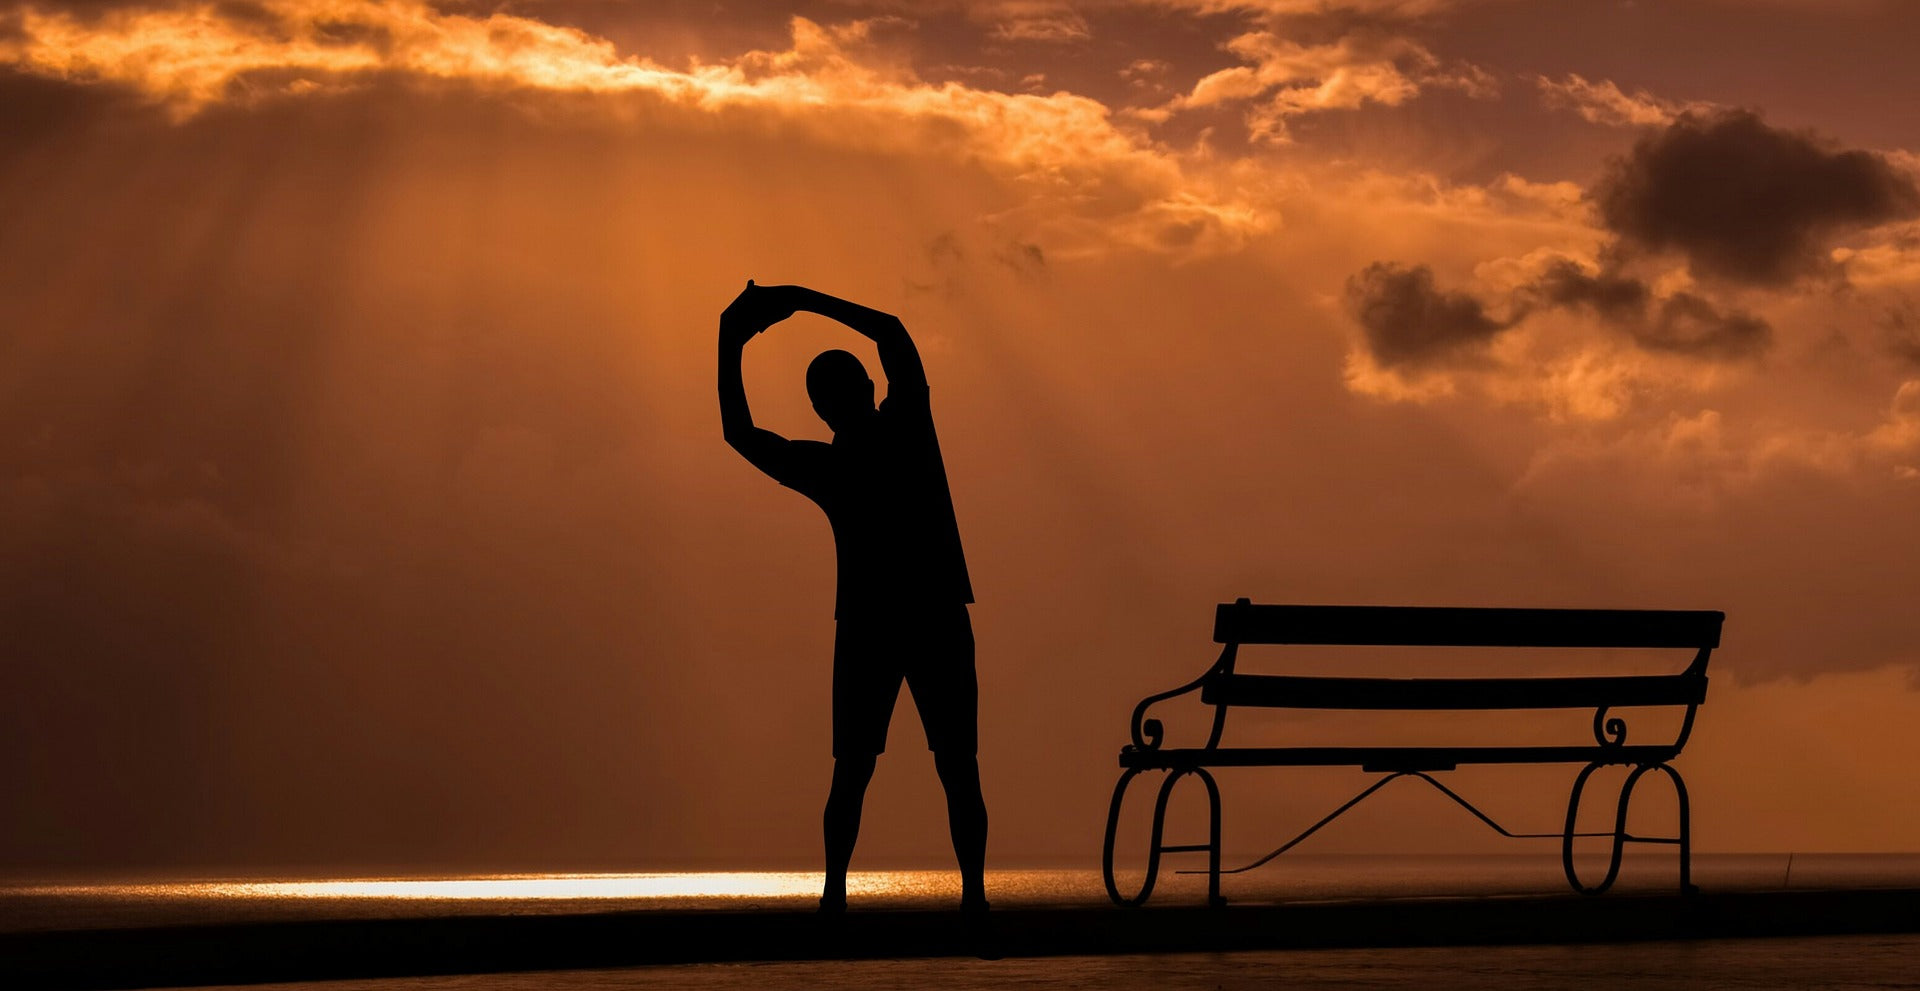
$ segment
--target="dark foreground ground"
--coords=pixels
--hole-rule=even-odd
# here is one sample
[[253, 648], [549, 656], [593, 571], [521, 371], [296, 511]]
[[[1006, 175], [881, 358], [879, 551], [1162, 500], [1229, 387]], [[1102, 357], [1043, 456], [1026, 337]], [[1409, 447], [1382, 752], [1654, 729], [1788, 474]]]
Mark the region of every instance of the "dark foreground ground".
[[857, 911], [835, 921], [797, 910], [615, 911], [567, 914], [307, 920], [0, 933], [0, 987], [128, 988], [607, 968], [681, 963], [942, 957], [1032, 957], [1201, 953], [1318, 948], [1560, 944], [1907, 933], [1920, 932], [1920, 887], [1871, 890], [1746, 891], [1695, 895], [1650, 894], [1406, 898], [1308, 903], [1126, 909], [1088, 906], [1027, 907], [996, 911], [985, 928], [944, 910]]

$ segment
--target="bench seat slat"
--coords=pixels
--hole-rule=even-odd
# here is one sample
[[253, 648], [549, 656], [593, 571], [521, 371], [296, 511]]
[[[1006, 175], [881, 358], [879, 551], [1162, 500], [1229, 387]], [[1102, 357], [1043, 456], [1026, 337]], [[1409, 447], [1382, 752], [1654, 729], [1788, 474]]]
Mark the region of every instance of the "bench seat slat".
[[1252, 766], [1362, 766], [1370, 770], [1448, 770], [1460, 764], [1515, 763], [1657, 763], [1672, 759], [1679, 750], [1673, 746], [1586, 746], [1472, 747], [1355, 747], [1126, 749], [1119, 754], [1122, 768], [1165, 769], [1196, 766], [1219, 767]]
[[1284, 605], [1223, 602], [1216, 608], [1215, 643], [1260, 644], [1427, 646], [1671, 648], [1717, 648], [1725, 613], [1715, 611], [1546, 609]]
[[1201, 700], [1208, 705], [1336, 709], [1450, 710], [1698, 705], [1704, 701], [1708, 679], [1699, 675], [1621, 676], [1553, 678], [1491, 678], [1413, 679], [1214, 674], [1203, 684]]

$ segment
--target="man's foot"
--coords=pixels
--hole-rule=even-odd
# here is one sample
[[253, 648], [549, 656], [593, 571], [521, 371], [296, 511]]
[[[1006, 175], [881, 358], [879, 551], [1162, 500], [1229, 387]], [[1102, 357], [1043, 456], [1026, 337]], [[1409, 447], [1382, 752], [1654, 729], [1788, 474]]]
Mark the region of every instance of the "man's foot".
[[998, 931], [989, 913], [989, 904], [983, 895], [963, 896], [961, 904], [962, 930], [976, 957], [986, 960], [997, 960], [1003, 957]]

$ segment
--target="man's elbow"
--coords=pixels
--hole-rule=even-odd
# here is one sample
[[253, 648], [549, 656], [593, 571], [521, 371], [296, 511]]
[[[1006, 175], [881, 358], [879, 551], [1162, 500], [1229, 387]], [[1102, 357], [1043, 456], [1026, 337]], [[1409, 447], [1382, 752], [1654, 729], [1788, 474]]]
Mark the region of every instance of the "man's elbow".
[[918, 362], [917, 348], [903, 323], [897, 318], [889, 316], [874, 325], [871, 336], [879, 349], [883, 364], [896, 364], [908, 361]]

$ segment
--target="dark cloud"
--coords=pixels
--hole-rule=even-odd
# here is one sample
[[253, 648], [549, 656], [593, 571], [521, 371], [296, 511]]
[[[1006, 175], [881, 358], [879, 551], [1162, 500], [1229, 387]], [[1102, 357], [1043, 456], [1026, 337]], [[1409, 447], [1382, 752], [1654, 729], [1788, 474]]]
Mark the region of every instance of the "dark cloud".
[[[1634, 269], [1637, 254], [1673, 250], [1685, 256], [1693, 273], [1709, 280], [1777, 287], [1835, 268], [1824, 253], [1831, 237], [1848, 230], [1920, 215], [1920, 189], [1882, 156], [1862, 150], [1837, 150], [1813, 135], [1772, 128], [1751, 111], [1733, 110], [1704, 115], [1688, 114], [1637, 143], [1589, 192], [1614, 239], [1603, 248], [1601, 266], [1593, 271], [1570, 258], [1555, 259], [1513, 296], [1513, 320], [1496, 323], [1475, 298], [1434, 289], [1430, 270], [1377, 263], [1349, 280], [1349, 299], [1376, 356], [1386, 365], [1426, 358], [1465, 342], [1484, 340], [1536, 308], [1585, 310], [1644, 349], [1708, 360], [1736, 360], [1754, 357], [1771, 345], [1772, 329], [1762, 318], [1698, 292], [1678, 292], [1660, 299]], [[1895, 353], [1905, 354], [1913, 335], [1890, 323], [1889, 340]]]
[[1771, 341], [1771, 328], [1763, 319], [1738, 309], [1723, 310], [1711, 301], [1694, 293], [1680, 292], [1664, 299], [1654, 319], [1629, 325], [1627, 329], [1639, 345], [1649, 350], [1672, 352], [1697, 357], [1729, 360], [1752, 357], [1765, 350]]
[[1376, 262], [1349, 278], [1346, 285], [1347, 303], [1362, 327], [1372, 354], [1383, 366], [1427, 362], [1485, 342], [1513, 323], [1491, 319], [1481, 302], [1468, 294], [1436, 288], [1431, 269], [1425, 265], [1409, 268], [1386, 262]]
[[1644, 318], [1651, 295], [1649, 288], [1641, 280], [1610, 271], [1591, 274], [1571, 260], [1562, 258], [1551, 263], [1530, 289], [1542, 302], [1556, 306], [1587, 307], [1609, 321], [1629, 321]]
[[391, 50], [394, 39], [391, 31], [385, 26], [358, 21], [347, 18], [341, 18], [315, 22], [315, 41], [322, 45], [346, 47], [365, 47], [384, 54]]
[[1045, 274], [1048, 266], [1044, 251], [1040, 245], [1015, 239], [995, 250], [995, 259], [1019, 275], [1025, 277], [1037, 277]]
[[1762, 319], [1739, 309], [1725, 309], [1700, 294], [1682, 291], [1657, 301], [1645, 281], [1608, 266], [1592, 273], [1568, 258], [1551, 262], [1534, 282], [1517, 294], [1524, 301], [1537, 306], [1587, 309], [1616, 329], [1628, 334], [1642, 348], [1708, 359], [1731, 360], [1755, 356], [1771, 344], [1771, 327]]
[[83, 86], [0, 69], [0, 164], [27, 149], [61, 135], [76, 132], [111, 111], [130, 107], [133, 103], [125, 94], [111, 87]]
[[1553, 260], [1533, 281], [1514, 292], [1509, 305], [1513, 316], [1503, 323], [1489, 316], [1483, 303], [1468, 294], [1436, 288], [1430, 268], [1376, 262], [1347, 280], [1348, 304], [1364, 330], [1370, 350], [1384, 366], [1426, 361], [1490, 338], [1540, 309], [1582, 309], [1592, 312], [1607, 326], [1630, 337], [1640, 348], [1709, 360], [1739, 360], [1761, 354], [1772, 342], [1771, 328], [1765, 320], [1737, 308], [1725, 308], [1702, 295], [1681, 291], [1657, 300], [1650, 286], [1638, 278], [1608, 267], [1591, 272], [1569, 258]]
[[1814, 135], [1771, 127], [1751, 111], [1731, 110], [1708, 115], [1684, 114], [1664, 130], [1641, 139], [1627, 156], [1616, 160], [1590, 193], [1606, 226], [1619, 236], [1622, 250], [1681, 251], [1697, 275], [1756, 285], [1784, 285], [1830, 267], [1822, 252], [1828, 238], [1839, 232], [1920, 214], [1920, 193], [1912, 180], [1874, 152], [1836, 149]]

